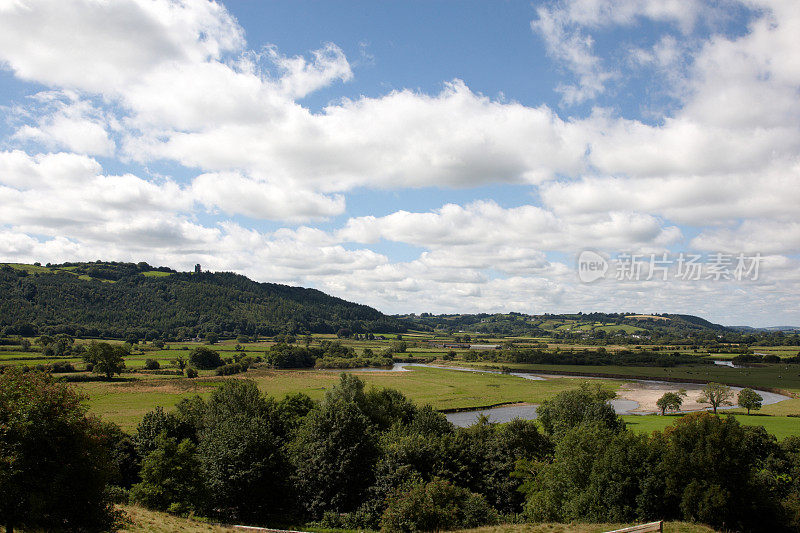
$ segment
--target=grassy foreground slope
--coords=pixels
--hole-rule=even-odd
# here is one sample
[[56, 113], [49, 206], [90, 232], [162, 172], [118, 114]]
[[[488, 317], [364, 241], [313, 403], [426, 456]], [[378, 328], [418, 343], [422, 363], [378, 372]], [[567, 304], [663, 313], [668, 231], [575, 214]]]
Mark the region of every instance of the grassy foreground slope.
[[[128, 522], [121, 531], [135, 533], [143, 532], [164, 533], [178, 532], [191, 533], [215, 533], [240, 532], [244, 530], [228, 526], [210, 523], [149, 510], [133, 505], [120, 506], [128, 516]], [[602, 524], [572, 523], [566, 524], [547, 523], [543, 524], [531, 524], [501, 525], [468, 530], [463, 530], [471, 533], [600, 533], [629, 526], [632, 524]], [[714, 530], [706, 526], [681, 522], [667, 522], [664, 526], [665, 533], [713, 533]]]
[[119, 507], [125, 512], [128, 521], [120, 531], [128, 532], [145, 533], [145, 532], [160, 533], [182, 532], [187, 533], [215, 533], [240, 532], [244, 530], [233, 527], [203, 522], [189, 518], [177, 516], [166, 513], [149, 510], [137, 505], [124, 505]]

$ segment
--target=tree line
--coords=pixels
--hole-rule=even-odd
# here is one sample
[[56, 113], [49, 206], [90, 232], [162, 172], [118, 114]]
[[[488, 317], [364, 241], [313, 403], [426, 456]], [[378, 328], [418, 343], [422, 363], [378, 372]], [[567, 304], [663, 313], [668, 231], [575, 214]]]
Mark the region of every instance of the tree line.
[[672, 367], [683, 365], [713, 364], [713, 362], [690, 354], [679, 352], [664, 352], [648, 350], [637, 351], [627, 350], [622, 350], [611, 352], [602, 347], [595, 350], [587, 349], [565, 349], [547, 350], [539, 348], [504, 347], [500, 350], [488, 350], [464, 354], [465, 360], [478, 360], [494, 362], [537, 364], [577, 365], [605, 366], [610, 365], [633, 366]]

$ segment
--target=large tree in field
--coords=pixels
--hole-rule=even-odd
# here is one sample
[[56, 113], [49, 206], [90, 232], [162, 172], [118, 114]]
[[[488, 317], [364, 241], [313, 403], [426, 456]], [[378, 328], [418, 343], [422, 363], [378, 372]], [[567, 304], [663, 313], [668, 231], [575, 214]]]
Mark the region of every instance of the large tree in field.
[[663, 416], [666, 410], [679, 411], [683, 402], [683, 398], [686, 394], [685, 390], [682, 389], [676, 393], [677, 392], [666, 392], [662, 397], [657, 400], [656, 405], [661, 411], [661, 415]]
[[210, 369], [214, 369], [224, 364], [218, 352], [206, 347], [201, 346], [193, 349], [189, 356], [189, 363], [195, 367], [202, 370]]
[[751, 410], [759, 410], [762, 405], [763, 397], [750, 388], [744, 388], [739, 392], [737, 402], [739, 406], [745, 408], [749, 416]]
[[727, 405], [728, 406], [732, 405], [731, 400], [733, 396], [733, 390], [728, 386], [720, 383], [710, 382], [703, 389], [698, 399], [698, 403], [705, 403], [710, 404], [713, 409], [714, 414], [716, 414], [718, 407]]
[[84, 354], [84, 361], [93, 365], [93, 371], [99, 373], [105, 374], [107, 379], [111, 379], [113, 375], [121, 373], [125, 366], [124, 357], [126, 353], [125, 349], [120, 346], [112, 346], [111, 344], [104, 342], [97, 343], [93, 342]]
[[106, 486], [115, 474], [105, 427], [93, 418], [88, 418], [80, 396], [69, 385], [58, 382], [48, 375], [36, 372], [23, 373], [14, 369], [7, 369], [0, 377], [0, 521], [9, 532], [18, 527], [25, 530], [104, 531], [113, 527], [119, 517], [106, 493]]

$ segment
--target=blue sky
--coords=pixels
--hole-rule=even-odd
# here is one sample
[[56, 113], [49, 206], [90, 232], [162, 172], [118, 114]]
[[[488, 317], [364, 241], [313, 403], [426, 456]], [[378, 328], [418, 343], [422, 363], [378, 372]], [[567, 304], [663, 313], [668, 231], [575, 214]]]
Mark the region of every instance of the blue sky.
[[[800, 324], [798, 277], [800, 174], [800, 19], [793, 1], [595, 0], [532, 2], [293, 2], [121, 0], [115, 2], [22, 0], [0, 3], [0, 247], [0, 261], [132, 260], [187, 269], [197, 262], [212, 270], [233, 270], [259, 280], [310, 286], [390, 312], [530, 312], [621, 311], [694, 313], [725, 324]], [[700, 254], [707, 269], [713, 253], [759, 259], [758, 279], [679, 278], [679, 254]], [[588, 284], [579, 279], [576, 259], [583, 250], [594, 250], [610, 261], [606, 277]], [[640, 254], [641, 278], [623, 281], [614, 277], [623, 253]], [[667, 254], [672, 267], [667, 280], [652, 279], [646, 259]]]

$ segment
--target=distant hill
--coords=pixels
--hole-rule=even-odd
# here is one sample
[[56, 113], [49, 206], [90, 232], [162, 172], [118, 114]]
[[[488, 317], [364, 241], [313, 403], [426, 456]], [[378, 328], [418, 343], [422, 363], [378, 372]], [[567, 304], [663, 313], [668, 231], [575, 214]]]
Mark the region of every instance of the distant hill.
[[740, 326], [726, 326], [730, 329], [738, 331], [742, 331], [753, 332], [758, 331], [779, 332], [800, 332], [800, 326], [778, 326], [762, 327]]
[[421, 315], [407, 315], [400, 317], [411, 323], [410, 329], [423, 329], [451, 334], [465, 333], [510, 336], [530, 336], [558, 340], [603, 344], [700, 344], [708, 346], [717, 343], [746, 343], [767, 342], [771, 344], [781, 344], [798, 341], [793, 337], [781, 337], [779, 331], [749, 329], [739, 330], [716, 324], [697, 316], [681, 314], [591, 313], [530, 315], [518, 313], [434, 315], [425, 313]]
[[317, 290], [270, 283], [260, 283], [234, 273], [180, 272], [164, 267], [155, 268], [145, 263], [92, 262], [41, 266], [37, 265], [9, 264], [0, 265], [0, 331], [10, 334], [68, 333], [72, 335], [123, 338], [132, 334], [140, 338], [162, 336], [178, 338], [213, 332], [225, 334], [329, 333], [348, 328], [355, 332], [404, 332], [406, 324], [383, 314], [373, 308], [336, 298]]

